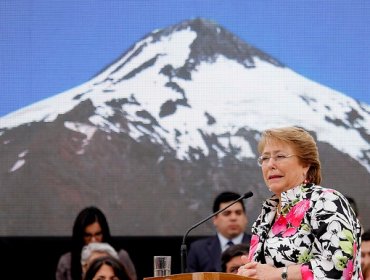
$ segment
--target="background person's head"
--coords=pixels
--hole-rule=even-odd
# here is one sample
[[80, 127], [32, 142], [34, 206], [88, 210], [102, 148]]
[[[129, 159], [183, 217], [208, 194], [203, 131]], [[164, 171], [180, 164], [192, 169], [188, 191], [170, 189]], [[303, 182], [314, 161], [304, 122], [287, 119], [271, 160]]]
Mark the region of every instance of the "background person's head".
[[111, 243], [111, 237], [109, 228], [106, 217], [101, 210], [94, 206], [89, 206], [80, 211], [75, 220], [73, 227], [72, 240], [71, 273], [73, 279], [81, 279], [82, 272], [81, 263], [81, 253], [83, 246], [84, 246], [92, 242], [104, 242]]
[[124, 268], [120, 262], [114, 258], [110, 256], [104, 256], [93, 260], [89, 266], [83, 279], [86, 280], [97, 280], [101, 279], [118, 280], [130, 280]]
[[78, 214], [73, 227], [73, 235], [72, 237], [75, 243], [81, 246], [81, 247], [88, 244], [92, 242], [109, 242], [111, 237], [109, 228], [106, 217], [101, 210], [93, 206], [85, 208]]
[[369, 270], [370, 268], [370, 230], [368, 230], [364, 232], [361, 237], [361, 266], [362, 270]]
[[81, 253], [81, 263], [83, 274], [85, 274], [89, 265], [93, 262], [92, 261], [100, 257], [106, 256], [110, 256], [118, 260], [119, 258], [118, 254], [114, 248], [109, 244], [107, 243], [102, 242], [100, 243], [88, 243], [90, 244], [84, 246]]
[[[299, 185], [305, 181], [316, 184], [320, 184], [321, 180], [321, 164], [319, 158], [318, 148], [314, 139], [308, 132], [301, 128], [295, 127], [285, 127], [281, 128], [268, 129], [262, 133], [258, 146], [258, 150], [260, 154], [259, 160], [266, 185], [275, 192], [273, 187], [276, 187], [278, 192], [285, 191], [284, 187], [293, 187], [293, 185]], [[280, 182], [283, 185], [270, 186], [274, 183]], [[281, 176], [274, 182], [272, 176]], [[270, 170], [278, 170], [274, 173]]]
[[245, 244], [236, 244], [238, 245], [233, 245], [228, 248], [222, 253], [221, 258], [221, 262], [222, 272], [230, 273], [234, 273], [235, 275], [238, 271], [238, 269], [241, 265], [245, 264], [241, 261], [241, 256], [244, 255], [248, 255], [249, 251], [249, 245]]
[[[213, 219], [213, 223], [217, 231], [227, 239], [231, 239], [237, 236], [245, 231], [248, 221], [245, 210], [244, 202], [240, 201], [241, 202], [236, 203], [224, 211], [217, 215]], [[221, 193], [215, 198], [213, 206], [213, 213], [225, 207], [235, 200], [241, 196], [236, 193], [227, 191]]]
[[355, 200], [353, 200], [355, 199], [351, 197], [346, 195], [347, 196], [345, 196], [354, 212], [356, 217], [359, 218], [359, 212], [357, 204]]

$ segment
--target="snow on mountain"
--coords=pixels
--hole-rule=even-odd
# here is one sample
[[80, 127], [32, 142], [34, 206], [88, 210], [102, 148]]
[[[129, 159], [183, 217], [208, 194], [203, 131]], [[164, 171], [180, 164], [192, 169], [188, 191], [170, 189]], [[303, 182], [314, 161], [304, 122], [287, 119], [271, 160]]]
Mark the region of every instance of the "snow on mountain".
[[[225, 151], [235, 147], [241, 149], [237, 155], [238, 159], [256, 157], [248, 141], [237, 133], [241, 128], [259, 131], [272, 127], [298, 125], [315, 132], [319, 141], [326, 142], [359, 162], [370, 172], [370, 106], [356, 101], [349, 97], [305, 78], [245, 44], [240, 46], [247, 48], [251, 55], [242, 57], [242, 50], [236, 55], [225, 51], [211, 50], [211, 55], [204, 54], [209, 50], [201, 45], [200, 41], [205, 40], [195, 25], [184, 23], [169, 29], [158, 30], [150, 34], [136, 44], [118, 60], [93, 79], [77, 87], [29, 106], [0, 118], [0, 129], [5, 130], [33, 122], [52, 122], [59, 116], [71, 110], [83, 101], [90, 99], [95, 108], [95, 113], [88, 118], [90, 123], [82, 124], [65, 122], [66, 128], [85, 134], [87, 138], [83, 145], [88, 145], [89, 139], [94, 135], [96, 128], [112, 133], [127, 133], [135, 139], [147, 134], [153, 143], [158, 143], [175, 152], [178, 158], [187, 159], [190, 146], [208, 155], [209, 148], [205, 142], [203, 134], [216, 135], [222, 147], [215, 145], [219, 157], [223, 156]], [[237, 40], [223, 29], [208, 22], [201, 22], [203, 28], [215, 28], [214, 36], [228, 35]], [[112, 116], [120, 114], [129, 120], [128, 129], [113, 121]], [[110, 105], [112, 101], [123, 101], [119, 109]], [[143, 125], [134, 125], [139, 122]]]
[[[292, 125], [302, 126], [314, 134], [318, 141], [325, 186], [333, 186], [344, 194], [353, 194], [363, 212], [370, 211], [367, 199], [370, 195], [368, 184], [370, 176], [370, 107], [347, 96], [303, 77], [268, 55], [244, 42], [222, 27], [208, 20], [196, 19], [151, 32], [93, 78], [81, 85], [26, 107], [0, 118], [0, 153], [2, 161], [0, 168], [2, 206], [0, 235], [11, 236], [26, 233], [30, 235], [50, 235], [51, 229], [54, 235], [66, 235], [70, 230], [70, 220], [83, 205], [99, 205], [112, 220], [112, 232], [121, 235], [177, 235], [209, 213], [209, 203], [221, 190], [233, 190], [241, 193], [250, 190], [255, 194], [247, 203], [247, 211], [251, 221], [258, 217], [260, 201], [270, 195], [261, 177], [257, 162], [257, 141], [261, 131], [267, 128]], [[213, 225], [199, 229], [201, 234], [213, 234]], [[370, 219], [363, 217], [364, 226], [369, 225]]]

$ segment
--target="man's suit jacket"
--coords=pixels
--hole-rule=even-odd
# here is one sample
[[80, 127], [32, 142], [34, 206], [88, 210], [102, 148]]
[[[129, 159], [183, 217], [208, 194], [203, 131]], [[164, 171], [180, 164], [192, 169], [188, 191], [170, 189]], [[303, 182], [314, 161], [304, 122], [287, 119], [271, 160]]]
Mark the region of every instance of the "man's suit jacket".
[[[187, 272], [221, 272], [221, 247], [220, 242], [217, 235], [209, 237], [201, 239], [193, 242], [190, 246], [190, 249], [188, 253], [187, 264]], [[244, 234], [242, 242], [248, 244], [250, 243], [251, 236], [247, 234]]]

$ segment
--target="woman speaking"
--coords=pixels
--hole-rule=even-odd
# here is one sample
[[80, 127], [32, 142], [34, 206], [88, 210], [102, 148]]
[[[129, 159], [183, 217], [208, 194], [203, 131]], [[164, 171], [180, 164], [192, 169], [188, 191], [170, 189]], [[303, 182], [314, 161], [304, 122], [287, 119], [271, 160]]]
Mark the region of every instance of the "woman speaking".
[[243, 256], [244, 265], [239, 268], [238, 274], [259, 279], [290, 279], [362, 279], [359, 253], [361, 229], [360, 225], [346, 198], [336, 190], [319, 186], [321, 179], [321, 169], [317, 146], [312, 136], [303, 129], [294, 126], [267, 130], [262, 135], [258, 148], [260, 155], [257, 162], [261, 167], [264, 180], [273, 196], [264, 202], [261, 213], [253, 225], [249, 257]]

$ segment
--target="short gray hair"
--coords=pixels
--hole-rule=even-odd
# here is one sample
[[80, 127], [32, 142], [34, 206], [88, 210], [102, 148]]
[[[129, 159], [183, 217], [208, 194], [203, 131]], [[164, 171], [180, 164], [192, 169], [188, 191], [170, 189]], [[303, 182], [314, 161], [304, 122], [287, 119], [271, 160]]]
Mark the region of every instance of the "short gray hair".
[[82, 248], [81, 257], [81, 265], [84, 266], [87, 262], [91, 256], [93, 252], [99, 252], [106, 253], [114, 258], [118, 260], [119, 258], [118, 254], [116, 251], [110, 244], [101, 242], [94, 242], [87, 245], [86, 245]]

